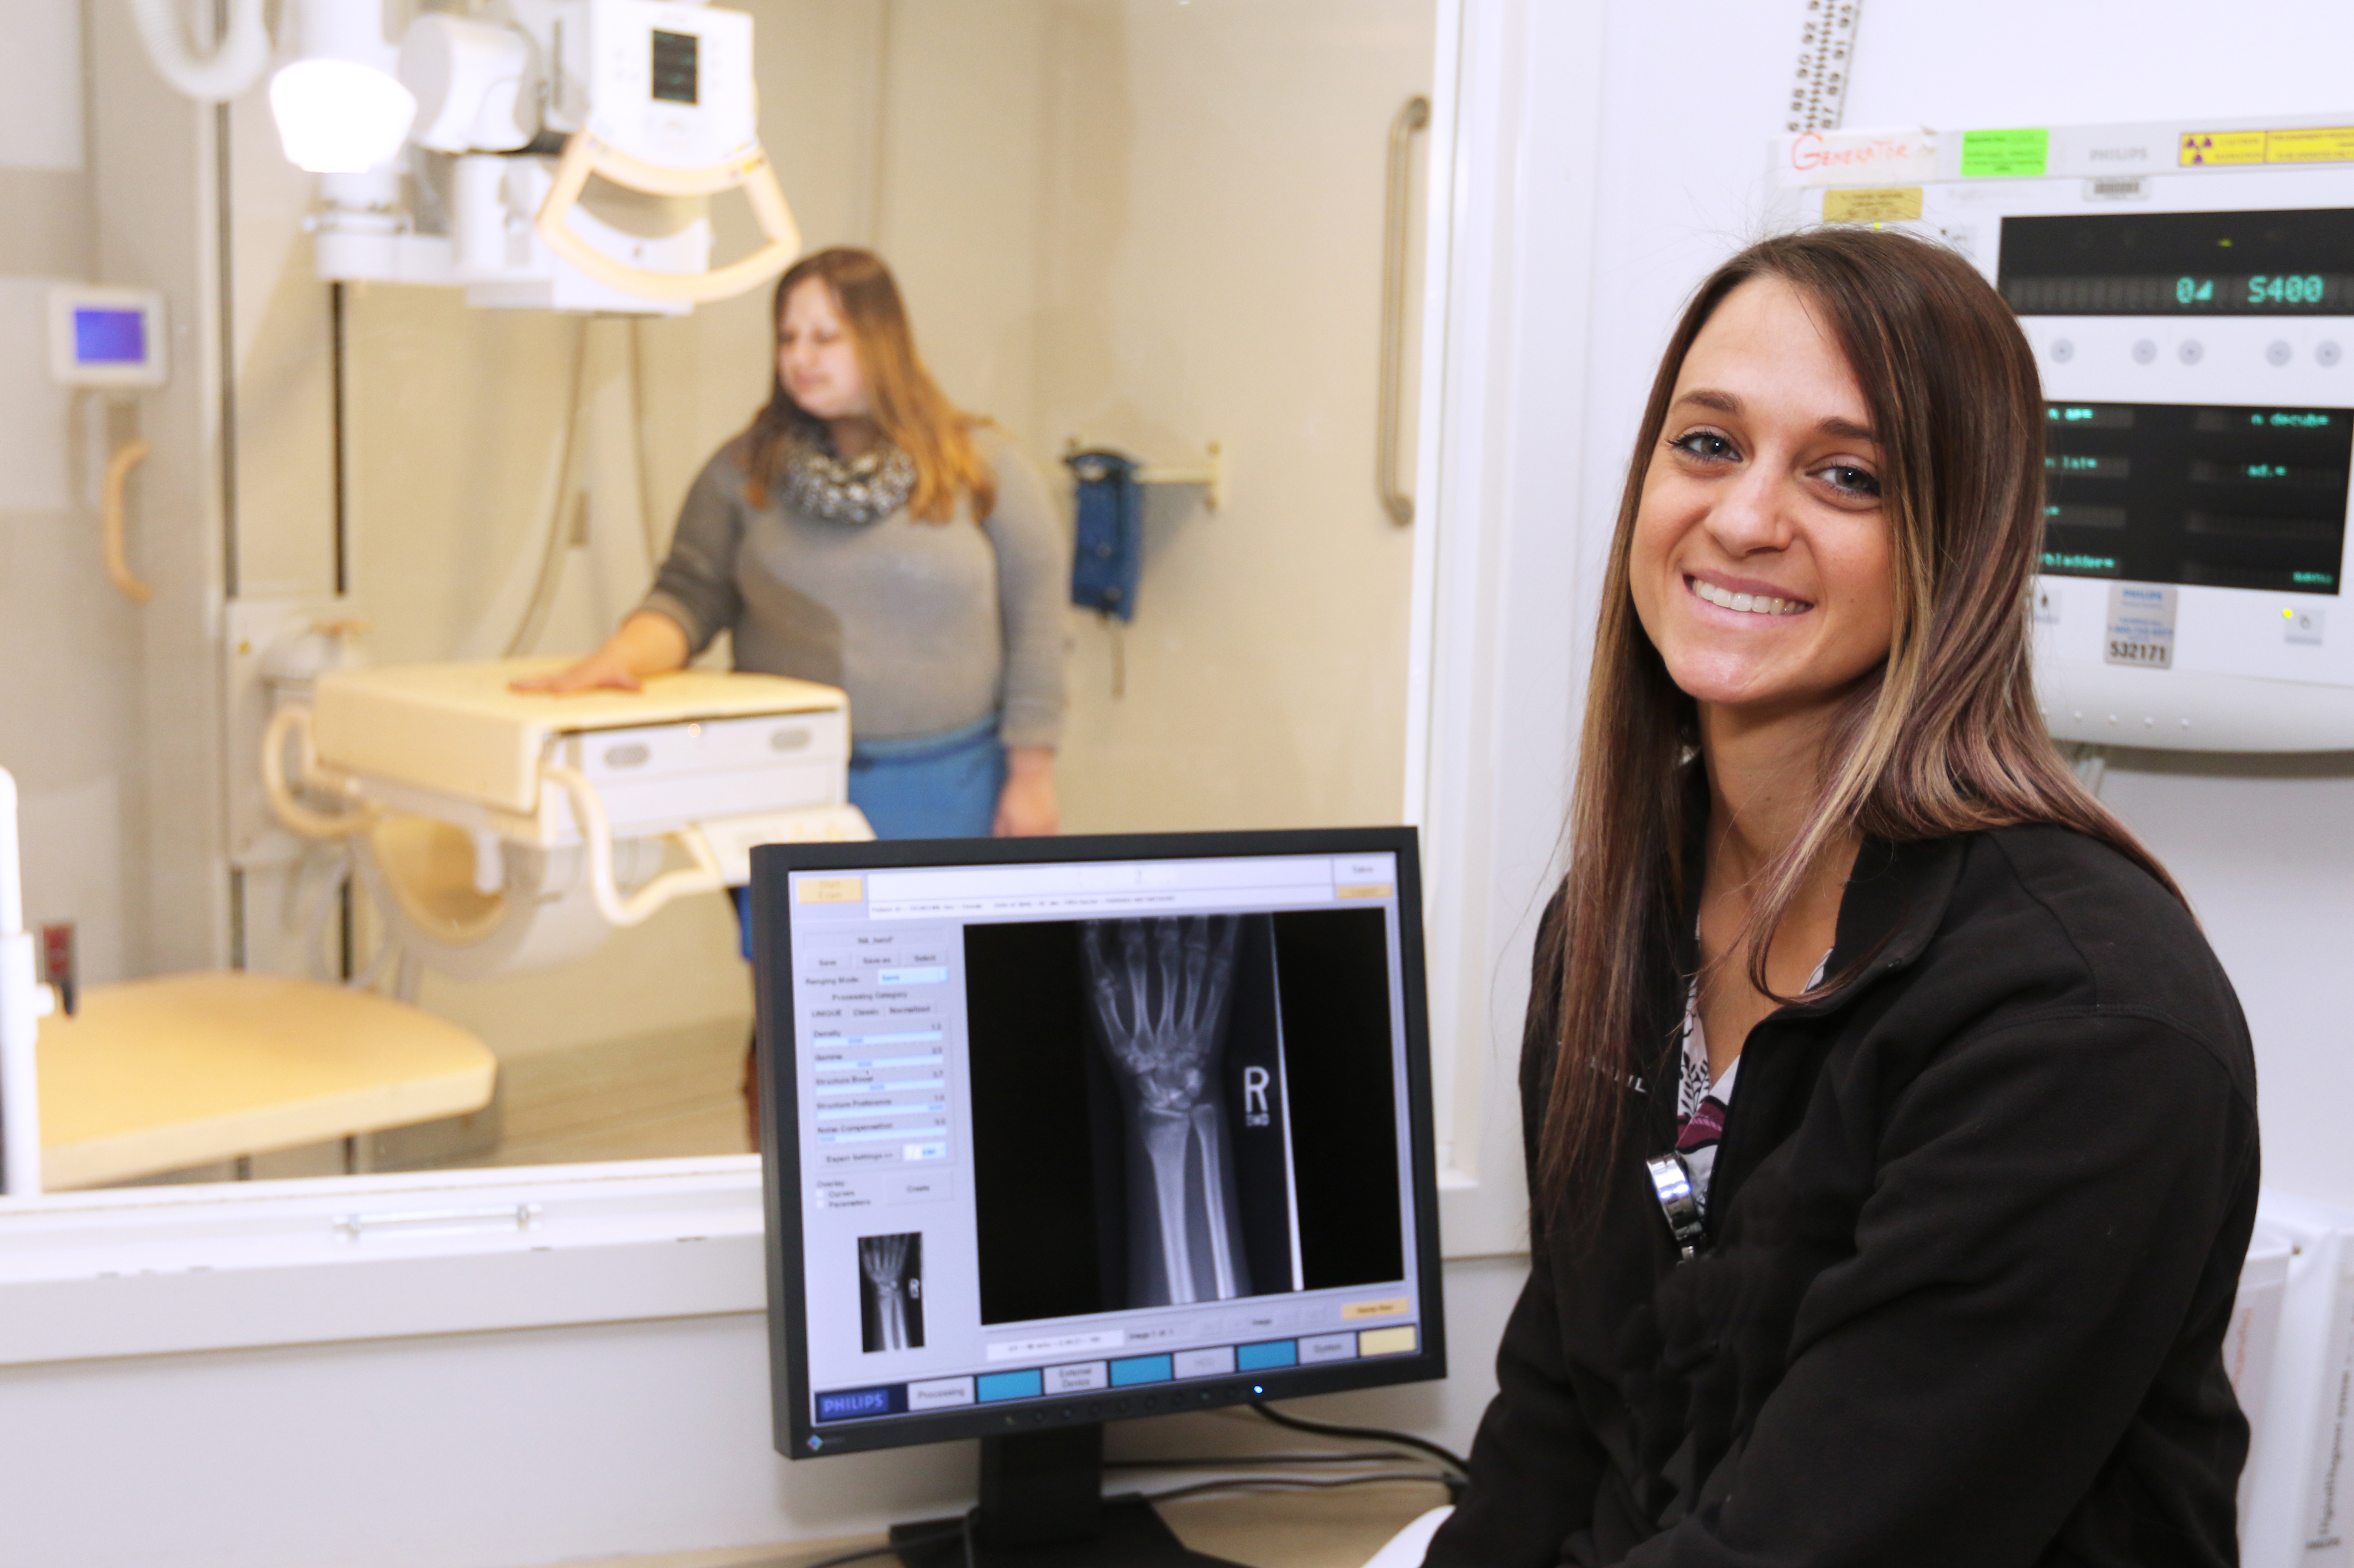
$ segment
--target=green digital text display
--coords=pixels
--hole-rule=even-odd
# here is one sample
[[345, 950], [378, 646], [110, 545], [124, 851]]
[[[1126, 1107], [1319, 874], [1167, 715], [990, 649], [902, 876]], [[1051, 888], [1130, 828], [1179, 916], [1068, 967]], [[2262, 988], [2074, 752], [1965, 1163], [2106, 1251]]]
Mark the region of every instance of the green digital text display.
[[2354, 207], [2248, 211], [2108, 212], [2006, 217], [2002, 221], [1998, 284], [2006, 301], [2020, 315], [2354, 315]]
[[2285, 594], [2336, 594], [2346, 542], [2349, 477], [2354, 477], [2354, 408], [2054, 401], [2046, 403], [2042, 573]]

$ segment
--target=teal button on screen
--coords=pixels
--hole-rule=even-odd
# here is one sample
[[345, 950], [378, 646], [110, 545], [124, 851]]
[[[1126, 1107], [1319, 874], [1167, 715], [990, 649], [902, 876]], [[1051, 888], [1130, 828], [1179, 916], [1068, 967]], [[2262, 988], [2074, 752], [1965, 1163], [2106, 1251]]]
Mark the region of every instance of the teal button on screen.
[[1297, 1342], [1293, 1339], [1239, 1346], [1236, 1352], [1237, 1371], [1253, 1372], [1296, 1365], [1298, 1361]]
[[1042, 1372], [1032, 1370], [982, 1375], [977, 1379], [977, 1401], [983, 1403], [1006, 1400], [1040, 1397], [1043, 1393]]
[[1115, 1361], [1110, 1363], [1110, 1383], [1116, 1387], [1166, 1381], [1171, 1381], [1173, 1375], [1172, 1356], [1166, 1354]]

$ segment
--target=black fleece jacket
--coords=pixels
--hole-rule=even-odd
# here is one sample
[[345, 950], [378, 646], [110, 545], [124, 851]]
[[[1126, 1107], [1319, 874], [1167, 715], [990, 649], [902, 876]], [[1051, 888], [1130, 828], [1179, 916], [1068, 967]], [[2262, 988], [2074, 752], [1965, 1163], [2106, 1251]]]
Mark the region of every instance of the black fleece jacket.
[[[2258, 1151], [2253, 1053], [2234, 993], [2190, 916], [2147, 874], [2112, 849], [2064, 829], [2031, 826], [1899, 845], [1868, 842], [1844, 894], [1829, 973], [1863, 962], [1861, 982], [1828, 999], [1776, 1011], [1750, 1033], [1714, 1167], [1702, 1252], [1680, 1266], [1641, 1160], [1673, 1147], [1681, 953], [1662, 961], [1649, 1071], [1629, 1091], [1629, 1128], [1596, 1224], [1580, 1240], [1534, 1221], [1532, 1271], [1498, 1354], [1500, 1390], [1478, 1433], [1468, 1492], [1427, 1554], [1429, 1568], [1766, 1568], [2215, 1565], [2235, 1563], [2234, 1492], [2248, 1439], [2220, 1353], [2256, 1206]], [[1555, 1058], [1559, 896], [1542, 930], [1521, 1075], [1530, 1160]]]

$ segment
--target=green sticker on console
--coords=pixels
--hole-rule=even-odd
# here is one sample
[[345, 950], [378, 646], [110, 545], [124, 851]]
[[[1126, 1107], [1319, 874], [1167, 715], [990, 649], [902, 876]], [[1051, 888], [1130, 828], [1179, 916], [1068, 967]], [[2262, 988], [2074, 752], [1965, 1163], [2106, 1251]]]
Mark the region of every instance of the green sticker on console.
[[1960, 171], [1962, 177], [2038, 177], [2047, 173], [2049, 132], [2044, 127], [1965, 132], [1962, 143]]

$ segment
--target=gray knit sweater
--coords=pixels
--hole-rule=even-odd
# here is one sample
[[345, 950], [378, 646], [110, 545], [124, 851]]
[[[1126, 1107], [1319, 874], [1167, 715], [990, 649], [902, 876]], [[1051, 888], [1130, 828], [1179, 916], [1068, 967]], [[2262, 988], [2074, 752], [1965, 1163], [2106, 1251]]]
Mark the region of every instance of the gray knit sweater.
[[1065, 703], [1064, 637], [1072, 549], [1038, 472], [1004, 434], [985, 425], [973, 433], [980, 453], [997, 478], [994, 512], [975, 527], [966, 496], [947, 524], [917, 521], [904, 508], [868, 525], [824, 521], [793, 508], [772, 482], [766, 508], [748, 503], [742, 441], [730, 442], [708, 461], [684, 502], [671, 552], [642, 607], [674, 620], [698, 653], [722, 628], [732, 630], [736, 668], [808, 679], [845, 689], [858, 738], [895, 739], [948, 732], [1000, 713], [1000, 738], [1010, 747], [1052, 747], [1058, 741]]

